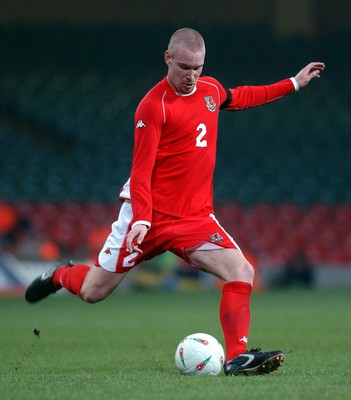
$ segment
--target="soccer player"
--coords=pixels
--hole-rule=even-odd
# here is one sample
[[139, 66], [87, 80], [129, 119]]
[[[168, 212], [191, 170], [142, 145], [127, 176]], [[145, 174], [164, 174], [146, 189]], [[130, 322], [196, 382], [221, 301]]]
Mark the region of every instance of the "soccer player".
[[35, 279], [27, 289], [25, 297], [30, 302], [35, 302], [64, 287], [87, 302], [93, 303], [103, 300], [114, 290], [133, 267], [168, 250], [182, 258], [193, 268], [197, 268], [222, 279], [224, 283], [219, 312], [226, 348], [225, 375], [272, 373], [284, 362], [284, 353], [280, 351], [263, 352], [258, 349], [247, 350], [250, 319], [250, 298], [254, 276], [254, 270], [237, 244], [215, 217], [212, 198], [212, 182], [215, 163], [219, 110], [236, 111], [265, 104], [303, 88], [314, 78], [319, 78], [326, 65], [321, 62], [312, 62], [302, 69], [295, 77], [284, 79], [274, 84], [261, 86], [243, 86], [229, 89], [222, 86], [218, 80], [207, 76], [201, 77], [205, 58], [205, 44], [201, 35], [193, 29], [184, 28], [176, 31], [172, 36], [164, 56], [168, 71], [167, 76], [149, 91], [141, 101], [135, 113], [134, 150], [130, 177], [121, 190], [120, 197], [123, 203], [117, 221], [113, 223], [111, 232], [97, 258], [96, 266], [92, 267], [82, 264], [75, 265], [71, 262], [60, 266]]

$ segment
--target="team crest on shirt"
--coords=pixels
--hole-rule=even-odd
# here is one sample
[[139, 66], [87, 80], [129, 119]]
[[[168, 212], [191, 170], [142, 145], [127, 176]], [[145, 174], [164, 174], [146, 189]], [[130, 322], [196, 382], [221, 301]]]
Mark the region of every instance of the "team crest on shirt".
[[204, 97], [205, 103], [209, 111], [214, 112], [216, 109], [216, 104], [212, 96], [206, 96]]
[[222, 242], [224, 240], [222, 236], [217, 232], [215, 233], [214, 233], [210, 235], [209, 234], [210, 240], [213, 244], [214, 243]]

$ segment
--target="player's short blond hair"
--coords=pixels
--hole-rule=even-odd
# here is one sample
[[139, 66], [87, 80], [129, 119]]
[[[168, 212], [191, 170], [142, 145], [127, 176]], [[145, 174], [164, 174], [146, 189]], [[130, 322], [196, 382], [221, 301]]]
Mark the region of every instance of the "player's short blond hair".
[[178, 30], [171, 36], [168, 47], [168, 51], [170, 52], [171, 56], [174, 56], [176, 50], [179, 46], [183, 46], [189, 50], [195, 53], [202, 51], [206, 52], [205, 51], [205, 43], [203, 38], [199, 32], [191, 28], [182, 28]]

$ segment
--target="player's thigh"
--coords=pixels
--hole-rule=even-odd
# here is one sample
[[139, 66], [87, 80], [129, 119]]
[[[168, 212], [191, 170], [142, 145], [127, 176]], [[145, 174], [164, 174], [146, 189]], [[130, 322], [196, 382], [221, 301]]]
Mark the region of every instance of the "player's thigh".
[[82, 286], [80, 294], [83, 300], [93, 303], [100, 301], [106, 298], [111, 292], [117, 288], [117, 287], [125, 277], [129, 271], [122, 273], [111, 272], [99, 267], [93, 267], [89, 272], [86, 277]]
[[198, 250], [188, 251], [186, 254], [192, 264], [199, 268], [220, 278], [225, 282], [238, 281], [247, 282], [251, 284], [253, 283], [254, 273], [254, 269], [244, 256], [242, 252], [238, 249], [217, 247], [219, 249], [207, 250]]
[[172, 231], [170, 228], [168, 221], [161, 221], [153, 220], [153, 224], [144, 239], [140, 247], [143, 253], [134, 252], [130, 254], [126, 247], [126, 237], [131, 228], [133, 217], [133, 213], [130, 201], [125, 201], [120, 210], [118, 218], [112, 225], [112, 229], [103, 246], [97, 258], [96, 265], [101, 267], [107, 271], [121, 273], [127, 272], [142, 262], [152, 258], [164, 252], [168, 249], [172, 236]]

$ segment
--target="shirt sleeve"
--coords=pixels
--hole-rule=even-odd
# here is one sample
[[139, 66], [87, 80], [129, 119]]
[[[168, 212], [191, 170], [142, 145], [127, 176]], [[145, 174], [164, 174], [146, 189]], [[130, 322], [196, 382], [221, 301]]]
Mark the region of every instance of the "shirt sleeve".
[[276, 100], [288, 94], [293, 93], [298, 90], [298, 85], [297, 88], [291, 77], [269, 85], [253, 86], [241, 86], [231, 89], [227, 89], [227, 100], [222, 104], [221, 109], [232, 111], [236, 111], [259, 106]]
[[159, 144], [163, 120], [162, 110], [158, 110], [157, 105], [145, 101], [139, 105], [135, 115], [134, 145], [133, 157], [130, 180], [130, 197], [133, 213], [132, 224], [138, 223], [142, 223], [150, 227], [152, 219], [152, 196], [151, 189], [152, 173], [156, 158], [157, 151]]

